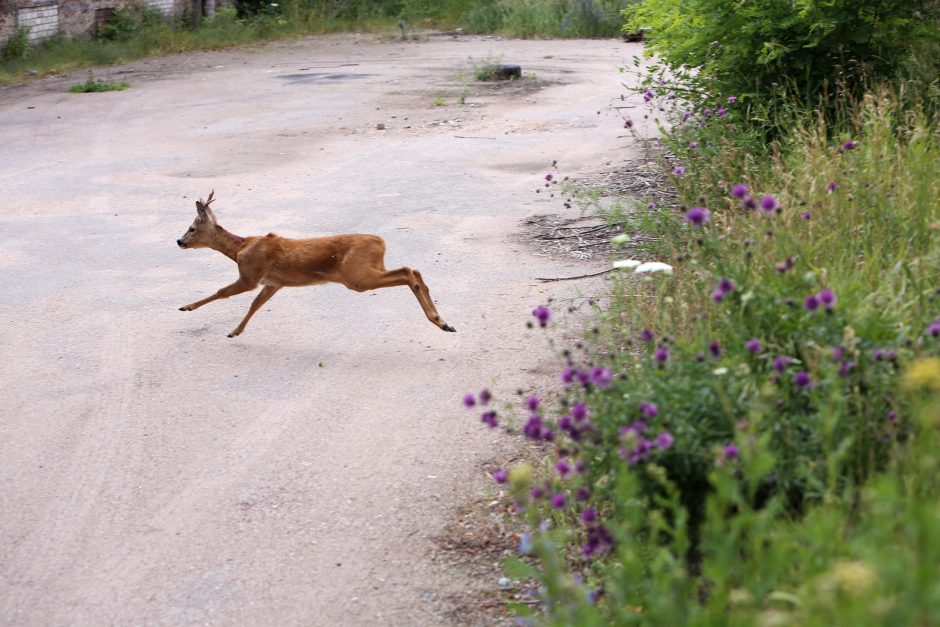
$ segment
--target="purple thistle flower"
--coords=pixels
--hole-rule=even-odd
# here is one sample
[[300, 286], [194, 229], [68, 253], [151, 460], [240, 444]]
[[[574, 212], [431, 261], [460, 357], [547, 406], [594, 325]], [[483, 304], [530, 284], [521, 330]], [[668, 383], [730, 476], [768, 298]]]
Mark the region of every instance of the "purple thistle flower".
[[814, 311], [819, 308], [820, 303], [818, 297], [815, 295], [811, 295], [805, 298], [804, 304], [804, 308], [808, 311]]
[[828, 289], [824, 289], [817, 296], [820, 303], [824, 305], [827, 310], [832, 310], [836, 303], [836, 297], [833, 291]]
[[716, 115], [719, 117], [723, 117], [727, 115], [727, 109], [723, 108], [719, 108], [718, 110], [717, 108]]
[[889, 410], [886, 415], [886, 419], [890, 422], [894, 422], [897, 420], [898, 416], [897, 412], [893, 410]]
[[545, 490], [541, 487], [535, 486], [530, 491], [530, 498], [535, 501], [542, 499], [545, 495]]
[[560, 375], [560, 379], [563, 383], [567, 385], [572, 383], [575, 377], [576, 373], [576, 369], [571, 366], [566, 366], [563, 370]]
[[712, 115], [712, 109], [708, 108], [707, 108], [703, 110], [703, 115], [707, 117]]
[[579, 475], [583, 475], [586, 471], [586, 462], [580, 459], [575, 462], [574, 472]]
[[857, 145], [857, 143], [851, 140], [848, 140], [843, 143], [842, 147], [846, 150], [853, 150]]
[[548, 323], [551, 317], [551, 310], [547, 306], [543, 305], [539, 305], [532, 311], [532, 315], [537, 318], [540, 326], [544, 328]]
[[842, 360], [844, 356], [844, 348], [837, 346], [831, 347], [832, 358], [837, 361]]
[[644, 402], [639, 404], [639, 411], [647, 418], [652, 419], [658, 415], [658, 406], [654, 403], [648, 402]]
[[726, 99], [729, 104], [733, 104], [736, 103], [738, 98], [735, 96], [730, 96]]
[[543, 425], [541, 417], [536, 414], [532, 414], [527, 420], [523, 427], [523, 432], [526, 437], [535, 440], [541, 440], [543, 433]]
[[586, 487], [581, 487], [576, 490], [575, 497], [577, 501], [582, 502], [587, 501], [590, 497], [590, 489]]
[[685, 214], [685, 221], [689, 224], [695, 227], [702, 227], [710, 221], [710, 212], [707, 208], [693, 207]]
[[675, 100], [677, 97], [676, 93], [674, 92], [669, 92], [666, 97], [667, 100]]
[[753, 211], [757, 209], [757, 201], [751, 196], [747, 196], [742, 202], [742, 206], [748, 210]]
[[542, 440], [549, 442], [553, 442], [555, 438], [555, 434], [554, 431], [548, 428], [543, 428], [541, 432], [541, 436]]
[[838, 372], [839, 376], [846, 376], [850, 371], [854, 369], [856, 364], [850, 361], [841, 361], [840, 364], [839, 370]]
[[501, 469], [496, 471], [492, 474], [492, 478], [499, 484], [505, 484], [508, 478], [508, 471], [504, 469]]
[[534, 412], [538, 409], [540, 405], [540, 399], [536, 396], [530, 396], [525, 399], [524, 404], [527, 409]]
[[778, 272], [782, 274], [789, 270], [793, 268], [795, 264], [792, 257], [786, 257], [785, 261], [777, 263], [775, 267]]
[[773, 369], [779, 372], [783, 372], [792, 361], [790, 357], [782, 355], [775, 357], [772, 365]]
[[719, 289], [717, 289], [712, 292], [711, 296], [711, 300], [715, 303], [719, 303], [723, 301], [726, 295], [726, 293]]
[[640, 339], [645, 342], [652, 342], [655, 338], [654, 334], [652, 330], [648, 328], [644, 328], [640, 334]]
[[723, 449], [723, 456], [725, 460], [732, 461], [738, 459], [739, 455], [739, 449], [735, 444], [731, 443], [726, 445]]
[[645, 102], [649, 102], [655, 98], [655, 94], [651, 89], [650, 91], [649, 89], [644, 92], [643, 97]]
[[795, 386], [801, 389], [805, 389], [812, 384], [812, 380], [810, 376], [807, 372], [803, 371], [798, 371], [793, 376], [793, 382]]
[[468, 393], [463, 397], [462, 401], [464, 406], [468, 408], [472, 408], [476, 405], [476, 401], [473, 395]]
[[749, 188], [745, 184], [739, 183], [732, 186], [732, 196], [738, 200], [742, 200], [748, 196], [749, 192]]
[[550, 500], [550, 506], [555, 509], [562, 509], [566, 506], [567, 500], [566, 494], [562, 492], [558, 492], [553, 495]]
[[549, 173], [545, 175], [545, 179], [547, 182], [551, 182], [553, 179], [553, 174]]
[[691, 150], [696, 150], [699, 146], [699, 142], [695, 141], [693, 141], [689, 143], [688, 148]]
[[571, 414], [575, 421], [582, 421], [587, 417], [588, 413], [588, 409], [586, 405], [580, 402], [578, 402], [572, 407]]
[[654, 352], [654, 356], [655, 360], [661, 364], [665, 363], [669, 357], [669, 352], [667, 348], [660, 346]]
[[936, 337], [940, 336], [940, 318], [936, 319], [927, 327], [927, 333], [931, 335], [932, 337]]
[[498, 422], [495, 411], [489, 410], [491, 411], [484, 412], [481, 416], [481, 422], [482, 422], [492, 429], [498, 427]]
[[591, 382], [590, 373], [587, 371], [578, 371], [576, 375], [577, 378], [582, 387], [587, 388], [590, 386]]
[[724, 278], [719, 281], [718, 290], [726, 294], [733, 292], [736, 288], [734, 282], [729, 279]]
[[634, 122], [630, 119], [629, 118], [624, 121], [624, 128], [630, 129], [634, 126]]
[[812, 216], [811, 212], [807, 211], [800, 214], [800, 218], [804, 220], [810, 220]]
[[770, 195], [764, 195], [761, 199], [760, 203], [760, 207], [763, 212], [767, 214], [773, 213], [779, 209], [780, 207], [779, 201], [774, 196]]
[[592, 525], [588, 528], [586, 541], [582, 548], [582, 556], [587, 559], [593, 557], [594, 555], [608, 551], [614, 547], [614, 538], [606, 528], [602, 525]]
[[873, 351], [873, 357], [876, 361], [880, 361], [884, 360], [885, 354], [885, 350], [881, 348], [878, 348]]
[[656, 206], [657, 205], [653, 202], [649, 202], [647, 205], [647, 208], [650, 209], [650, 210], [655, 208]]
[[588, 524], [596, 521], [597, 517], [597, 513], [596, 509], [592, 507], [588, 507], [580, 514], [580, 519], [583, 524]]
[[661, 450], [665, 450], [671, 447], [674, 441], [674, 439], [668, 431], [663, 431], [655, 438], [654, 442], [657, 447]]
[[481, 404], [484, 405], [488, 404], [492, 398], [491, 392], [487, 389], [483, 389], [479, 394], [479, 399]]
[[609, 388], [612, 384], [613, 374], [610, 370], [596, 365], [591, 372], [591, 379], [594, 385], [595, 385], [599, 388], [604, 389]]
[[569, 476], [571, 472], [571, 465], [566, 459], [562, 458], [555, 463], [554, 467], [556, 471], [561, 477], [565, 478]]
[[826, 185], [826, 189], [829, 193], [833, 192], [839, 188], [839, 185], [835, 182], [830, 182]]
[[713, 341], [708, 344], [709, 351], [713, 357], [718, 358], [721, 353], [721, 349], [720, 345], [718, 341]]
[[682, 121], [685, 122], [691, 117], [692, 113], [688, 111], [684, 111], [682, 115]]
[[678, 177], [684, 176], [685, 172], [685, 167], [681, 166], [676, 166], [673, 171], [673, 174]]
[[634, 465], [645, 459], [653, 449], [654, 445], [653, 441], [644, 439], [640, 441], [629, 455], [628, 462], [630, 465]]
[[745, 343], [745, 348], [753, 354], [758, 355], [762, 350], [762, 344], [758, 339], [754, 338]]

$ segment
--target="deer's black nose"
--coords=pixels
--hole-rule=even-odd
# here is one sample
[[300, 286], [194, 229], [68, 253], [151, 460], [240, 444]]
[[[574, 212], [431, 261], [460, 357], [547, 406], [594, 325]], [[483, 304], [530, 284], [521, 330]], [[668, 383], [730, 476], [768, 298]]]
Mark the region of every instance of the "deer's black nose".
[[180, 239], [178, 239], [176, 243], [177, 243], [179, 247], [183, 248], [185, 247], [183, 241]]

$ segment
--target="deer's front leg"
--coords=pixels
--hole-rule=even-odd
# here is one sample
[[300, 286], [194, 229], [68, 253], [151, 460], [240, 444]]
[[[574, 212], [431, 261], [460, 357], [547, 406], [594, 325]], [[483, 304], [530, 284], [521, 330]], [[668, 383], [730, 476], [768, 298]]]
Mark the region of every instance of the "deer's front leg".
[[244, 330], [247, 324], [250, 319], [262, 305], [268, 301], [280, 288], [279, 286], [274, 286], [266, 285], [256, 297], [251, 305], [249, 310], [242, 321], [228, 336], [230, 338], [240, 335]]
[[252, 283], [240, 277], [236, 282], [220, 289], [213, 295], [206, 298], [184, 306], [179, 308], [180, 311], [191, 311], [200, 307], [208, 303], [216, 300], [230, 297], [253, 289], [257, 286], [257, 282]]

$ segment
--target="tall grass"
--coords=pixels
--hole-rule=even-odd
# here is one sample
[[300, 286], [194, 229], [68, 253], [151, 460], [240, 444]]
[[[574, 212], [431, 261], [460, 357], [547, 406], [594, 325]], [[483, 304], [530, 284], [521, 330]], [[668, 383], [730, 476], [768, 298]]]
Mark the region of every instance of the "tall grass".
[[670, 273], [616, 276], [609, 307], [598, 311], [600, 333], [561, 355], [562, 402], [552, 408], [531, 402], [523, 433], [550, 446], [545, 472], [501, 474], [533, 527], [522, 548], [537, 558], [538, 569], [523, 572], [540, 580], [546, 621], [557, 625], [808, 624], [929, 624], [940, 610], [932, 587], [940, 569], [928, 542], [940, 536], [940, 484], [935, 477], [940, 407], [940, 183], [940, 141], [936, 122], [896, 84], [841, 103], [826, 115], [794, 108], [775, 122], [787, 126], [774, 144], [763, 144], [766, 132], [743, 123], [747, 106], [730, 96], [688, 108], [657, 82], [646, 92], [650, 115], [673, 110], [675, 117], [664, 126], [670, 173], [684, 205], [674, 212], [640, 206], [621, 215], [626, 230], [642, 230], [649, 244], [636, 253], [640, 261], [667, 262]]

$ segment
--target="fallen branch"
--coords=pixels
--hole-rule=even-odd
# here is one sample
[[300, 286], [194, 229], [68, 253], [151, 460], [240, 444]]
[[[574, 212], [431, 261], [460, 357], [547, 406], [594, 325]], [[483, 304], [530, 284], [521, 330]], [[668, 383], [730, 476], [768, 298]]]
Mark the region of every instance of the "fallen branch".
[[544, 282], [554, 282], [572, 280], [595, 277], [603, 275], [614, 271], [616, 268], [611, 268], [600, 272], [589, 274], [580, 275], [568, 277], [548, 278], [536, 277], [536, 281], [537, 280]]

